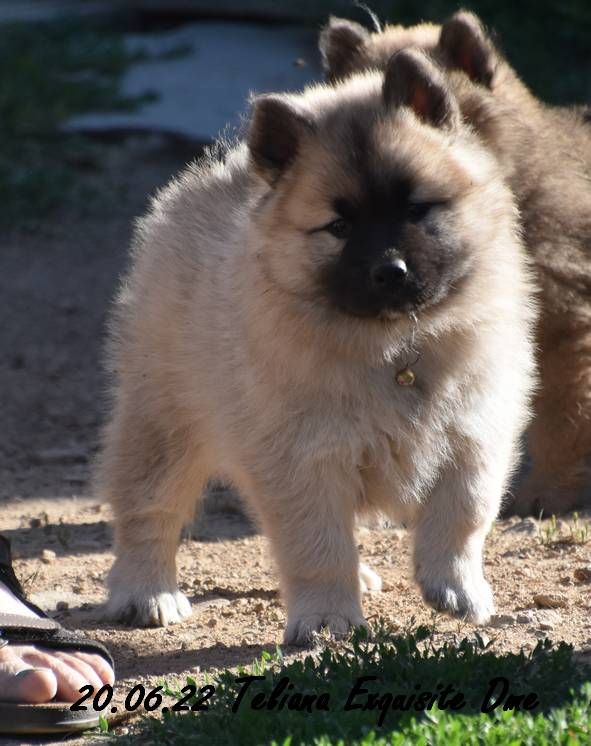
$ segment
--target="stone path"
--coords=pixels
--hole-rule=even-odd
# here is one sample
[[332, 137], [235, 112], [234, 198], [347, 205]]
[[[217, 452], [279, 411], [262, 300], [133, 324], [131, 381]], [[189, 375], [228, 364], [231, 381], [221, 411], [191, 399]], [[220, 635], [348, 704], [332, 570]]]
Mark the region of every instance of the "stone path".
[[[161, 59], [145, 61], [130, 67], [121, 85], [123, 94], [135, 96], [151, 91], [157, 95], [157, 100], [147, 103], [137, 112], [87, 115], [70, 120], [67, 126], [70, 130], [100, 132], [128, 130], [169, 133], [202, 142], [214, 138], [220, 133], [231, 135], [240, 124], [250, 93], [295, 90], [321, 77], [316, 30], [312, 28], [236, 23], [203, 22], [184, 26], [173, 31], [155, 34], [131, 34], [124, 38], [131, 51], [140, 49]], [[167, 58], [167, 54], [180, 49], [191, 49], [188, 53]]]

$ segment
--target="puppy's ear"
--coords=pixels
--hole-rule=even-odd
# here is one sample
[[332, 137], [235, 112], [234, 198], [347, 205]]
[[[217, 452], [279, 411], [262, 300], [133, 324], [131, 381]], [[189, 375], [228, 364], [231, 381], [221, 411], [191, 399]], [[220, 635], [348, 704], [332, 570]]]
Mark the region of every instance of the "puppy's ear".
[[344, 77], [360, 67], [358, 62], [362, 57], [363, 48], [371, 33], [357, 22], [331, 16], [327, 25], [322, 29], [319, 39], [319, 46], [322, 58], [323, 68], [327, 76], [331, 80]]
[[496, 51], [481, 22], [477, 16], [467, 11], [459, 11], [450, 17], [442, 26], [438, 45], [446, 62], [451, 68], [460, 70], [466, 73], [472, 81], [490, 88], [493, 80], [498, 60]]
[[407, 48], [396, 53], [391, 57], [386, 69], [383, 87], [383, 95], [387, 107], [409, 107], [420, 119], [433, 126], [452, 128], [460, 123], [460, 113], [458, 104], [448, 85], [444, 74], [438, 66], [428, 58], [426, 54], [416, 49]]
[[269, 94], [255, 98], [253, 102], [253, 112], [247, 138], [247, 142], [255, 169], [269, 184], [274, 184], [279, 177], [293, 162], [298, 152], [303, 135], [314, 130], [312, 118], [299, 108], [296, 102], [288, 96]]

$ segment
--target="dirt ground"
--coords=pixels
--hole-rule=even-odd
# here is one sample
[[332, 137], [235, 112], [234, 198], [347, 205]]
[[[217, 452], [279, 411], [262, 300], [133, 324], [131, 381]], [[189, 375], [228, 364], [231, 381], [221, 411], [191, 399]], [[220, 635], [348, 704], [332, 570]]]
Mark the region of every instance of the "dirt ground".
[[[108, 645], [115, 659], [118, 673], [117, 702], [136, 684], [181, 683], [186, 675], [249, 663], [264, 650], [273, 650], [281, 640], [285, 616], [265, 541], [241, 514], [236, 497], [224, 492], [213, 497], [182, 542], [178, 557], [180, 588], [192, 600], [194, 616], [181, 625], [163, 629], [135, 630], [100, 622], [100, 603], [104, 596], [104, 579], [112, 560], [109, 508], [88, 492], [88, 480], [102, 414], [100, 354], [107, 305], [125, 262], [133, 217], [143, 212], [147, 196], [181, 166], [191, 153], [154, 138], [105, 147], [104, 171], [82, 175], [82, 181], [98, 188], [102, 196], [84, 207], [70, 205], [33, 233], [6, 235], [0, 241], [0, 283], [4, 320], [0, 328], [0, 382], [2, 417], [0, 436], [0, 531], [13, 542], [16, 570], [34, 600], [69, 627], [78, 629]], [[486, 569], [495, 591], [498, 615], [479, 633], [493, 641], [496, 651], [531, 649], [542, 636], [572, 642], [584, 655], [591, 647], [591, 514], [589, 510], [576, 525], [568, 517], [553, 527], [549, 522], [512, 518], [497, 522], [487, 542]], [[412, 621], [436, 625], [436, 640], [473, 634], [474, 626], [432, 614], [423, 604], [411, 578], [408, 533], [398, 528], [359, 528], [360, 556], [383, 577], [384, 591], [365, 596], [367, 618], [381, 616], [403, 629]]]

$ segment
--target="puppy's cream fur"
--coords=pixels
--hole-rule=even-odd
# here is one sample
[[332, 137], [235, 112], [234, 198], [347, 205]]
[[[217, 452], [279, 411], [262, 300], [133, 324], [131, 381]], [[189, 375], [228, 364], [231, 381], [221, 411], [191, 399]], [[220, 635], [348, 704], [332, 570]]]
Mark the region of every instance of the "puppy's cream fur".
[[[501, 181], [497, 164], [469, 131], [457, 124], [447, 129], [423, 123], [410, 106], [384, 110], [381, 74], [368, 73], [336, 87], [318, 86], [282, 99], [314, 122], [315, 130], [302, 133], [295, 156], [281, 175], [270, 176], [245, 144], [216, 150], [190, 167], [157, 196], [137, 228], [130, 271], [121, 287], [112, 318], [109, 357], [113, 373], [113, 410], [105, 434], [97, 487], [115, 509], [116, 560], [110, 575], [109, 615], [142, 624], [174, 624], [190, 613], [189, 603], [176, 586], [175, 554], [182, 524], [191, 518], [205, 482], [214, 475], [233, 481], [252, 507], [273, 549], [288, 613], [285, 641], [302, 642], [324, 625], [337, 637], [363, 622], [360, 587], [378, 587], [375, 574], [360, 566], [354, 535], [354, 517], [361, 511], [383, 511], [415, 528], [415, 573], [426, 601], [439, 608], [483, 623], [493, 611], [493, 596], [482, 569], [482, 548], [516, 459], [517, 442], [527, 420], [533, 370], [531, 341], [532, 293], [511, 194]], [[434, 188], [454, 189], [454, 208], [440, 220], [437, 231], [458, 234], [470, 257], [470, 272], [440, 303], [418, 312], [416, 324], [403, 313], [377, 319], [356, 318], [333, 307], [318, 288], [318, 270], [342, 248], [338, 240], [324, 232], [309, 233], [334, 218], [332, 199], [342, 191], [359, 189], [359, 177], [344, 158], [354, 125], [372, 131], [378, 171], [390, 156], [414, 172], [426, 199]], [[419, 351], [414, 388], [396, 385], [396, 373], [415, 357], [411, 347]], [[255, 107], [250, 143], [257, 137], [259, 103]]]

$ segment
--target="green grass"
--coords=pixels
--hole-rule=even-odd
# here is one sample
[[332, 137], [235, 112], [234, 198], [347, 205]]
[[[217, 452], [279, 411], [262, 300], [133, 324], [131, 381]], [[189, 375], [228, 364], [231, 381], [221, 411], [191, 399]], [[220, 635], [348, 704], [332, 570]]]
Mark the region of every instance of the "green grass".
[[[209, 711], [143, 717], [126, 736], [112, 739], [121, 744], [277, 744], [316, 744], [324, 746], [340, 744], [361, 744], [365, 746], [415, 744], [450, 746], [532, 744], [587, 744], [591, 742], [591, 672], [574, 663], [571, 646], [541, 641], [532, 653], [497, 653], [479, 637], [454, 644], [434, 645], [430, 630], [422, 627], [398, 636], [381, 623], [370, 640], [363, 631], [356, 632], [348, 643], [337, 644], [326, 642], [320, 653], [286, 664], [279, 649], [276, 654], [266, 653], [249, 668], [187, 683], [200, 687], [210, 683], [216, 691], [208, 702]], [[530, 710], [503, 709], [506, 698], [489, 714], [481, 712], [490, 680], [504, 676], [513, 695], [528, 694]], [[324, 695], [324, 710], [311, 703], [310, 712], [284, 708], [266, 709], [273, 689], [286, 676], [293, 687], [284, 694]], [[344, 710], [355, 682], [362, 676], [377, 677], [358, 685], [378, 697], [376, 708]], [[458, 709], [454, 712], [441, 700], [432, 707], [401, 709], [407, 703], [389, 696], [407, 698], [414, 693], [442, 694], [448, 687], [447, 704], [453, 701]], [[252, 682], [237, 706], [237, 697], [243, 684], [236, 682], [237, 677], [250, 675], [264, 677]], [[354, 704], [367, 704], [368, 695], [359, 693], [350, 702]]]
[[83, 138], [60, 133], [60, 126], [69, 117], [87, 112], [129, 110], [141, 104], [147, 97], [128, 98], [120, 94], [121, 76], [128, 66], [138, 59], [138, 55], [130, 55], [124, 47], [121, 35], [100, 26], [62, 20], [58, 22], [35, 24], [0, 24], [0, 205], [0, 220], [1, 224], [30, 223], [42, 216], [75, 192], [78, 172], [82, 169], [100, 168], [100, 149]]
[[544, 523], [539, 531], [539, 537], [541, 544], [548, 547], [564, 545], [580, 545], [584, 544], [591, 539], [591, 531], [589, 523], [581, 520], [577, 511], [574, 511], [570, 520], [564, 519], [561, 524], [566, 524], [566, 530], [559, 524], [557, 518], [554, 514]]

